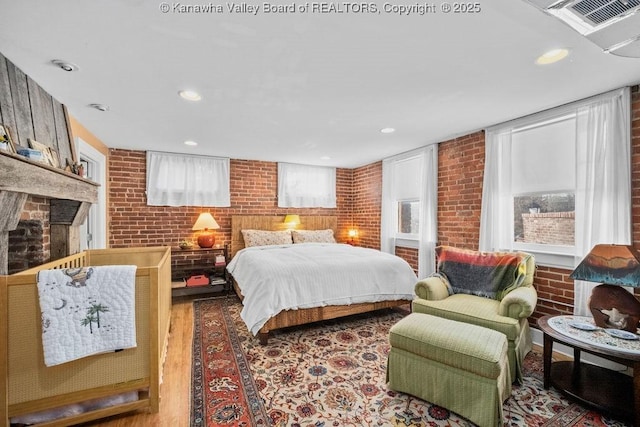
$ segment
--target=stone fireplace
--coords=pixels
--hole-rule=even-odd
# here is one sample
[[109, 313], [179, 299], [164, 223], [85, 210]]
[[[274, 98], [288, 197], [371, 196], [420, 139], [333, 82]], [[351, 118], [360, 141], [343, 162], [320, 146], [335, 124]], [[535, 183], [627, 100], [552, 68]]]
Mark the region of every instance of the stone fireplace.
[[[97, 192], [98, 184], [75, 175], [25, 159], [20, 156], [0, 151], [0, 274], [7, 274], [10, 267], [12, 272], [20, 271], [27, 267], [47, 262], [44, 249], [48, 238], [50, 259], [58, 259], [70, 254], [79, 252], [78, 227], [84, 223], [91, 205], [97, 202]], [[20, 220], [29, 196], [47, 199], [48, 211], [42, 220]], [[11, 253], [11, 266], [9, 266], [9, 253]]]

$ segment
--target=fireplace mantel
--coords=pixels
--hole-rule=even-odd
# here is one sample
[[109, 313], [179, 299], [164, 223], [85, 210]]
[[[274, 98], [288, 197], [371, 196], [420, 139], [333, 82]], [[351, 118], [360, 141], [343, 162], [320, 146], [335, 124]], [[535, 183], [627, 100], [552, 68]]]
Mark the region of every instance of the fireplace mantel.
[[62, 170], [35, 162], [18, 155], [11, 154], [0, 150], [0, 274], [7, 274], [8, 232], [17, 228], [26, 200], [29, 194], [57, 201], [50, 204], [51, 218], [57, 218], [57, 224], [76, 227], [84, 223], [91, 204], [97, 202], [99, 184]]

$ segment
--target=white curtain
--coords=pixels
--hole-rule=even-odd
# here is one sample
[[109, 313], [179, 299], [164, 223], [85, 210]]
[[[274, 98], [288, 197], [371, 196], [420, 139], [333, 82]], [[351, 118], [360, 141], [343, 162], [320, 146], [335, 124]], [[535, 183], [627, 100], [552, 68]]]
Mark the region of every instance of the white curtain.
[[[577, 122], [577, 152], [576, 231], [576, 267], [594, 245], [601, 243], [631, 244], [631, 173], [630, 134], [630, 92], [627, 87], [596, 97], [587, 104], [579, 108]], [[574, 289], [575, 298], [573, 314], [589, 316], [588, 299], [596, 283], [575, 280]]]
[[397, 212], [396, 199], [394, 189], [395, 188], [394, 169], [395, 159], [384, 159], [382, 165], [382, 184], [381, 217], [381, 237], [380, 248], [382, 252], [395, 254], [395, 237], [397, 229]]
[[[631, 244], [630, 93], [629, 88], [624, 88], [522, 119], [488, 129], [486, 135], [486, 151], [479, 244], [480, 250], [513, 250], [513, 239], [511, 227], [505, 225], [513, 224], [511, 152], [513, 131], [521, 126], [569, 114], [575, 115], [576, 137], [575, 152], [576, 162], [575, 237], [574, 268], [597, 243]], [[589, 315], [587, 301], [595, 284], [575, 280], [574, 291], [575, 296], [574, 311], [575, 315]]]
[[230, 162], [228, 158], [223, 158], [148, 151], [147, 156], [147, 181], [146, 185], [147, 205], [160, 206], [213, 206], [226, 207], [230, 206]]
[[508, 208], [512, 196], [511, 159], [512, 127], [503, 127], [505, 128], [487, 130], [485, 140], [485, 161], [480, 225], [479, 250], [484, 251], [513, 250], [513, 239], [511, 232], [511, 227], [505, 227], [505, 224], [513, 224], [513, 212]]
[[424, 161], [422, 169], [420, 208], [420, 223], [419, 260], [419, 266], [418, 277], [421, 279], [427, 277], [435, 272], [435, 248], [437, 240], [437, 207], [438, 203], [437, 199], [438, 187], [438, 145], [435, 144], [425, 147], [423, 155]]
[[381, 227], [381, 251], [395, 254], [398, 217], [397, 197], [406, 191], [405, 184], [401, 184], [402, 173], [400, 171], [408, 159], [417, 157], [419, 167], [413, 182], [417, 182], [417, 188], [415, 192], [419, 197], [420, 209], [420, 223], [418, 241], [418, 278], [425, 278], [435, 271], [435, 246], [437, 239], [437, 209], [438, 147], [436, 143], [423, 148], [390, 158], [384, 159], [382, 165], [383, 184], [382, 188]]
[[332, 167], [313, 166], [285, 163], [278, 163], [278, 207], [311, 207], [336, 208], [336, 169]]

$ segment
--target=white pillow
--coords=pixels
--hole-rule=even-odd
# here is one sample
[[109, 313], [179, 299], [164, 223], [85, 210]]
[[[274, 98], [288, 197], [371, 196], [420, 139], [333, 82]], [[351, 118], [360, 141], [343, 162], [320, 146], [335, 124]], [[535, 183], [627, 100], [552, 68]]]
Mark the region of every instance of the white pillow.
[[293, 243], [337, 243], [334, 237], [334, 233], [332, 229], [328, 229], [324, 230], [292, 230]]
[[245, 247], [260, 246], [274, 245], [289, 244], [293, 243], [290, 230], [277, 231], [257, 230], [252, 230], [241, 230], [245, 243]]

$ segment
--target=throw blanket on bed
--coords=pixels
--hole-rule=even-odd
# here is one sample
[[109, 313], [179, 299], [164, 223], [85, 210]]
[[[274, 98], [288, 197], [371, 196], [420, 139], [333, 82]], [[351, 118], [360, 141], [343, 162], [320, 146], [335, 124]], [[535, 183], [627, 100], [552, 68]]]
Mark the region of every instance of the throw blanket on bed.
[[484, 252], [462, 249], [446, 246], [438, 246], [436, 250], [438, 275], [444, 275], [448, 282], [450, 294], [462, 293], [471, 294], [488, 298], [500, 300], [510, 291], [523, 283], [526, 273], [526, 258], [530, 255], [517, 252]]
[[38, 289], [41, 314], [44, 357], [46, 366], [52, 366], [75, 360], [87, 356], [116, 350], [136, 347], [135, 314], [135, 283], [136, 265], [102, 266], [67, 269], [43, 270], [38, 273]]
[[238, 284], [244, 297], [241, 317], [254, 336], [269, 319], [283, 310], [390, 300], [413, 300], [417, 276], [406, 261], [397, 256], [375, 250], [343, 244], [327, 243], [298, 243], [300, 244], [249, 247], [239, 251], [228, 265], [228, 270]]

